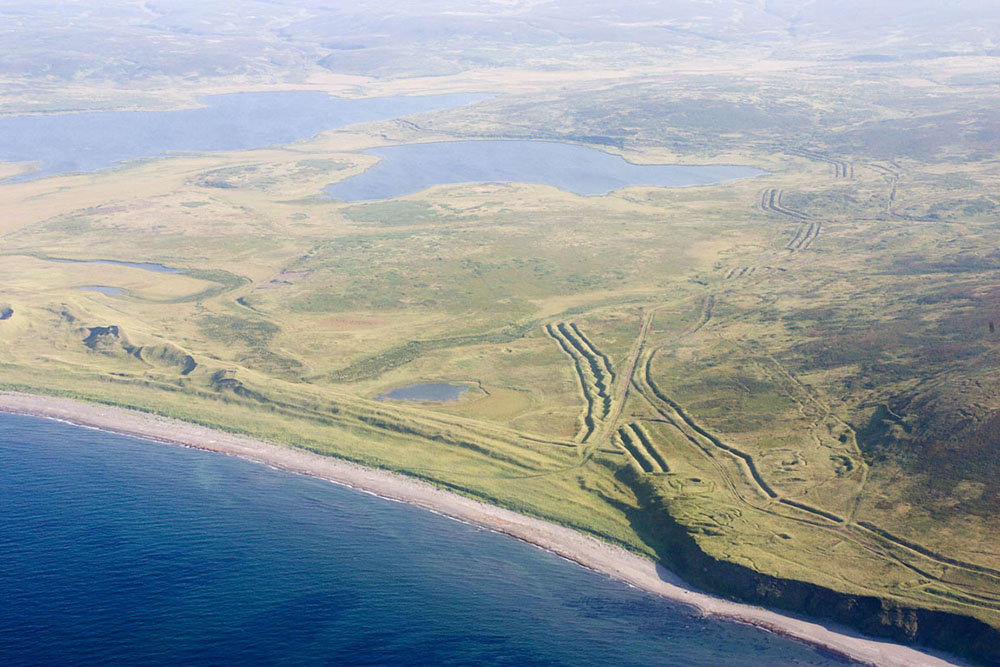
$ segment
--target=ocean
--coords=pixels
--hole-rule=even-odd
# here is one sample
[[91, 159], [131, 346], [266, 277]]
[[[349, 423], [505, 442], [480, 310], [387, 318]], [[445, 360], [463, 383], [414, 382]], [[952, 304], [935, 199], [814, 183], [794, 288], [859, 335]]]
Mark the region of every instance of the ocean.
[[9, 667], [44, 664], [531, 665], [816, 665], [851, 664], [813, 647], [745, 625], [699, 617], [688, 608], [635, 589], [512, 538], [317, 479], [292, 474], [231, 457], [136, 439], [29, 417], [0, 414], [0, 663]]

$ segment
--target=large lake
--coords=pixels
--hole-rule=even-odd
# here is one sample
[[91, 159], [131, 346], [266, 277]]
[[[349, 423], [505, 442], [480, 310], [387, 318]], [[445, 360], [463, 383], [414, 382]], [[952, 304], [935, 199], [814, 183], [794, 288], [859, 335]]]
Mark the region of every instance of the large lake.
[[683, 607], [633, 589], [513, 539], [411, 507], [229, 457], [133, 439], [26, 417], [0, 415], [0, 664], [10, 667], [44, 664], [99, 664], [508, 665], [819, 665], [845, 664], [812, 648], [747, 626], [696, 617]]
[[324, 190], [327, 197], [352, 202], [388, 199], [418, 192], [435, 185], [487, 182], [511, 182], [544, 184], [581, 195], [601, 195], [629, 186], [682, 187], [708, 184], [760, 175], [766, 172], [751, 167], [730, 165], [693, 166], [687, 165], [642, 165], [629, 162], [622, 158], [590, 147], [547, 141], [483, 140], [422, 143], [375, 148], [364, 152], [381, 157], [378, 163], [360, 174], [329, 186]]
[[357, 99], [344, 99], [313, 91], [242, 93], [205, 97], [201, 108], [159, 112], [98, 112], [0, 117], [0, 162], [38, 162], [38, 170], [6, 181], [11, 182], [65, 173], [88, 172], [111, 167], [128, 160], [157, 157], [174, 152], [235, 151], [287, 144], [310, 138], [323, 131], [362, 122], [389, 119], [420, 112], [456, 107], [483, 99], [487, 95], [465, 94]]

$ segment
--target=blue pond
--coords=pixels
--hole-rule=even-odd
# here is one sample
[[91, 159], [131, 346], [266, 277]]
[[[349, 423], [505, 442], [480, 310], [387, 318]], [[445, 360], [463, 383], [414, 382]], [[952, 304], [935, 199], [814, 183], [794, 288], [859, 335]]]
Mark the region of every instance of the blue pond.
[[467, 386], [444, 383], [420, 383], [395, 388], [379, 395], [374, 399], [378, 401], [387, 399], [413, 401], [445, 402], [457, 400], [468, 388]]
[[81, 286], [76, 288], [85, 291], [91, 291], [98, 292], [109, 295], [118, 295], [123, 293], [123, 289], [115, 287], [107, 286], [92, 285], [90, 286]]
[[202, 108], [161, 112], [96, 112], [48, 115], [29, 115], [0, 118], [0, 162], [39, 162], [37, 170], [3, 182], [33, 179], [56, 174], [97, 171], [128, 160], [157, 157], [172, 152], [244, 150], [291, 143], [310, 138], [323, 131], [362, 122], [388, 119], [409, 114], [464, 105], [487, 97], [483, 95], [462, 94], [361, 99], [343, 99], [312, 91], [241, 93], [205, 97]]
[[843, 665], [817, 650], [747, 626], [696, 617], [685, 608], [628, 587], [516, 540], [401, 504], [232, 458], [24, 417], [2, 415], [0, 421], [0, 662], [7, 667], [49, 664], [237, 665], [266, 664], [323, 665], [712, 665]]
[[751, 167], [727, 165], [702, 166], [666, 165], [640, 165], [628, 162], [621, 157], [588, 147], [548, 141], [522, 141], [488, 140], [425, 143], [376, 148], [364, 152], [382, 157], [378, 163], [360, 174], [326, 187], [324, 193], [331, 198], [351, 202], [387, 199], [418, 192], [435, 185], [488, 182], [512, 182], [545, 184], [581, 195], [602, 195], [627, 186], [683, 187], [708, 184], [760, 175], [766, 172]]

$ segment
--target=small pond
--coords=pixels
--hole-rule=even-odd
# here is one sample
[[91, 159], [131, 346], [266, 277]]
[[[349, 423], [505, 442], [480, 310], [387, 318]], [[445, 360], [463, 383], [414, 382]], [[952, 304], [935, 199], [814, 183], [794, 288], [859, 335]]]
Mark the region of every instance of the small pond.
[[377, 401], [388, 400], [401, 400], [419, 402], [446, 402], [458, 400], [463, 393], [470, 388], [464, 385], [456, 385], [448, 383], [419, 383], [405, 386], [398, 387], [378, 395], [375, 399]]
[[761, 175], [766, 172], [751, 167], [731, 165], [642, 165], [629, 162], [622, 157], [584, 146], [548, 141], [483, 140], [423, 143], [374, 148], [364, 152], [381, 157], [379, 162], [362, 173], [326, 187], [323, 191], [327, 197], [348, 202], [382, 200], [415, 193], [436, 185], [471, 183], [534, 183], [552, 186], [581, 195], [602, 195], [629, 186], [682, 187], [711, 184]]
[[108, 286], [90, 285], [92, 286], [82, 286], [75, 288], [79, 290], [98, 292], [109, 295], [118, 295], [122, 294], [124, 290], [120, 288]]

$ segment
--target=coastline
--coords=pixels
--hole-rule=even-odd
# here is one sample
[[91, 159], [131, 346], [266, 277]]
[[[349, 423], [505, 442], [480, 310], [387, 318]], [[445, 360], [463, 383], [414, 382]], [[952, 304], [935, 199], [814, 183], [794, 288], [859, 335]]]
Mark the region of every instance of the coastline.
[[894, 666], [933, 666], [959, 664], [903, 645], [864, 637], [844, 628], [834, 627], [746, 604], [732, 602], [693, 590], [676, 576], [653, 561], [580, 532], [436, 488], [430, 484], [392, 472], [368, 468], [340, 460], [168, 418], [130, 410], [61, 398], [0, 391], [0, 412], [50, 419], [113, 433], [235, 456], [290, 472], [313, 476], [390, 500], [404, 502], [458, 520], [500, 532], [545, 549], [575, 563], [651, 593], [693, 607], [705, 615], [748, 624], [819, 647], [867, 664]]

